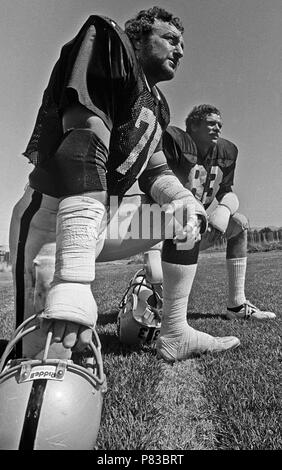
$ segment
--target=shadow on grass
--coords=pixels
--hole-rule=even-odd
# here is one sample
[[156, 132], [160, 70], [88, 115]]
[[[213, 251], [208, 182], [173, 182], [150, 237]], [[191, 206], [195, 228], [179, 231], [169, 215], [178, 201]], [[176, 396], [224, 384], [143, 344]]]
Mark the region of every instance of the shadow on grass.
[[97, 323], [97, 325], [102, 325], [104, 326], [108, 324], [113, 324], [117, 322], [118, 310], [113, 310], [107, 313], [103, 314], [101, 314], [99, 312]]
[[221, 319], [225, 319], [223, 315], [210, 313], [194, 312], [188, 312], [187, 317], [187, 319], [188, 321], [192, 319], [194, 320], [197, 319], [204, 319], [206, 320], [218, 318]]
[[[99, 314], [97, 323], [98, 325], [102, 325], [104, 326], [108, 324], [113, 324], [117, 322], [117, 319], [119, 311], [115, 309], [107, 313]], [[221, 319], [225, 319], [224, 315], [219, 314], [209, 313], [195, 312], [191, 312], [189, 311], [187, 315], [187, 319], [213, 319], [217, 318]]]
[[116, 333], [110, 332], [112, 333], [102, 332], [99, 335], [101, 346], [102, 351], [104, 355], [110, 354], [110, 355], [127, 357], [135, 353], [141, 354], [141, 352], [156, 355], [156, 349], [151, 345], [144, 344], [142, 345], [126, 345], [121, 343]]
[[122, 355], [123, 357], [128, 356], [134, 353], [138, 352], [139, 353], [142, 349], [143, 351], [147, 348], [144, 346], [129, 346], [121, 344], [116, 334], [102, 333], [100, 333], [99, 336], [103, 353], [106, 354], [116, 355], [118, 356]]

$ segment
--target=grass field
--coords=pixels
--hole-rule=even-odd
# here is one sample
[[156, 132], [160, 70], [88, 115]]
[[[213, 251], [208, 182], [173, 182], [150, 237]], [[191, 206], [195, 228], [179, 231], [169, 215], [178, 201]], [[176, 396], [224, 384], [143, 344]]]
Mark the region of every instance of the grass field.
[[[246, 296], [260, 307], [276, 312], [278, 319], [264, 323], [226, 321], [219, 315], [225, 310], [226, 288], [226, 273], [223, 253], [202, 254], [190, 299], [188, 311], [189, 323], [195, 328], [217, 336], [231, 334], [241, 338], [241, 345], [238, 349], [215, 356], [211, 355], [178, 363], [172, 366], [157, 359], [154, 350], [146, 347], [141, 350], [126, 349], [121, 346], [116, 335], [116, 321], [119, 302], [129, 280], [142, 265], [121, 263], [111, 264], [98, 264], [95, 292], [99, 310], [98, 332], [101, 340], [105, 372], [107, 376], [108, 390], [105, 396], [101, 425], [96, 446], [97, 450], [276, 450], [282, 448], [281, 417], [281, 395], [282, 251], [273, 252], [249, 254], [246, 284]], [[0, 273], [0, 338], [9, 338], [13, 328], [13, 306], [11, 273]]]

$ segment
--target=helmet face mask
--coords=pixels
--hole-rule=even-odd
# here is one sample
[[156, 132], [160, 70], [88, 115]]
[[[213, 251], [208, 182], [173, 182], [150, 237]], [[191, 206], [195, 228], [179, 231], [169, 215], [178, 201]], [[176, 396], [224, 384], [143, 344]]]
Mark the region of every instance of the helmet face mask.
[[[4, 366], [5, 358], [9, 352], [9, 344], [2, 357], [0, 371], [0, 419], [1, 423], [0, 436], [0, 449], [11, 450], [93, 450], [97, 437], [100, 425], [103, 400], [103, 395], [106, 390], [106, 381], [103, 371], [99, 339], [97, 333], [93, 331], [93, 342], [91, 346], [91, 356], [81, 359], [81, 365], [70, 359], [66, 360], [44, 358], [43, 360], [35, 359], [11, 359]], [[17, 334], [18, 339], [23, 335]]]
[[160, 332], [161, 322], [161, 318], [162, 300], [159, 294], [155, 291], [154, 287], [145, 280], [145, 276], [141, 270], [137, 272], [131, 280], [120, 304], [120, 308], [117, 322], [119, 339], [121, 343], [131, 346], [138, 346], [147, 345], [154, 346]]

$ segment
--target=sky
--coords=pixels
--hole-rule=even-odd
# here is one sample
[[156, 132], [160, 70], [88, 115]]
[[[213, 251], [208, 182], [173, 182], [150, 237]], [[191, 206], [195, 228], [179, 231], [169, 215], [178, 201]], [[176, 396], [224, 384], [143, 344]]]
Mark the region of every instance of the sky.
[[0, 107], [1, 111], [0, 142], [1, 173], [0, 178], [0, 244], [8, 244], [9, 223], [14, 205], [22, 195], [33, 167], [22, 154], [30, 137], [43, 93], [49, 79], [50, 73], [63, 45], [74, 37], [86, 19], [92, 14], [100, 14], [113, 18], [122, 28], [126, 20], [134, 16], [139, 10], [158, 5], [180, 17], [184, 26], [185, 53], [175, 79], [159, 84], [166, 97], [171, 111], [171, 124], [184, 128], [185, 117], [195, 104], [211, 103], [221, 110], [223, 117], [222, 137], [229, 139], [237, 145], [239, 152], [233, 191], [238, 195], [240, 202], [240, 211], [247, 216], [252, 227], [282, 226], [282, 32], [282, 0], [165, 0], [161, 1], [107, 0], [1, 0], [0, 31], [1, 64], [0, 71]]

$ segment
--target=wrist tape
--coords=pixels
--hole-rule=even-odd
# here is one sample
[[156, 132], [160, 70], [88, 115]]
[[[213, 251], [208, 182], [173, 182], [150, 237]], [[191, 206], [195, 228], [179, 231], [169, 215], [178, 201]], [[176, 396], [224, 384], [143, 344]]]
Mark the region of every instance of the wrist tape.
[[95, 326], [97, 318], [97, 306], [91, 290], [91, 283], [95, 278], [95, 250], [102, 220], [106, 210], [102, 203], [91, 197], [82, 195], [65, 198], [60, 203], [57, 218], [56, 251], [56, 261], [54, 278], [46, 300], [45, 310], [41, 317], [47, 319], [69, 321], [91, 327]]
[[89, 283], [95, 279], [95, 257], [96, 243], [99, 235], [101, 223], [106, 211], [105, 207], [102, 203], [91, 197], [83, 195], [79, 195], [66, 198], [60, 202], [57, 218], [56, 253], [55, 279], [70, 282]]
[[151, 195], [154, 200], [161, 206], [165, 204], [170, 204], [176, 202], [181, 202], [187, 211], [187, 218], [195, 215], [195, 199], [191, 192], [183, 186], [177, 178], [173, 175], [162, 175], [156, 179], [152, 185], [151, 190]]
[[93, 327], [96, 325], [97, 317], [97, 305], [92, 293], [90, 284], [85, 284], [54, 281], [47, 296], [44, 313], [39, 317], [46, 319], [68, 321], [81, 324], [88, 327]]

